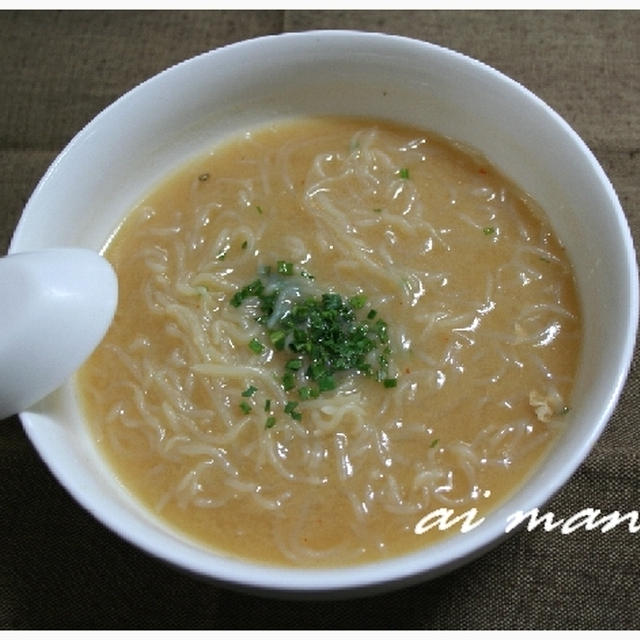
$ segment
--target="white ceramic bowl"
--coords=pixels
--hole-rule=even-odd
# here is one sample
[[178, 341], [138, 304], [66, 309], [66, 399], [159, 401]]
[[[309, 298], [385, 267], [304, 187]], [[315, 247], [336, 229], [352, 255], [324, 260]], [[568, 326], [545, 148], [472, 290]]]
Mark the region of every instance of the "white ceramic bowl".
[[400, 37], [368, 33], [326, 31], [280, 35], [243, 42], [210, 52], [169, 69], [124, 95], [83, 129], [53, 163], [27, 204], [11, 245], [11, 253], [65, 244], [99, 249], [124, 215], [161, 176], [232, 132], [280, 117], [313, 114], [349, 114], [397, 120], [447, 135], [476, 147], [537, 200], [547, 212], [574, 265], [585, 318], [582, 360], [567, 429], [531, 481], [472, 532], [456, 535], [428, 549], [380, 563], [325, 570], [299, 570], [267, 567], [218, 556], [174, 535], [140, 507], [115, 480], [91, 441], [69, 384], [20, 417], [28, 435], [51, 470], [74, 497], [108, 527], [148, 552], [193, 572], [235, 584], [299, 594], [340, 593], [358, 587], [370, 590], [430, 578], [470, 560], [502, 538], [509, 514], [542, 505], [567, 481], [595, 443], [613, 410], [630, 365], [638, 315], [638, 287], [635, 257], [627, 222], [611, 185], [591, 152], [567, 123], [529, 91], [486, 65], [440, 47]]

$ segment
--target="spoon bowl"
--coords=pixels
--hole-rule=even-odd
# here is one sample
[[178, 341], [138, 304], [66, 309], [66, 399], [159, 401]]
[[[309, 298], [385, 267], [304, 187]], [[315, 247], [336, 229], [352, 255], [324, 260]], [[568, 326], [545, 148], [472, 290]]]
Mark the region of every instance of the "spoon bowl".
[[58, 248], [13, 254], [0, 258], [0, 299], [10, 301], [0, 316], [0, 419], [25, 410], [63, 384], [94, 350], [106, 332], [114, 315], [117, 302], [117, 280], [111, 265], [99, 254], [88, 249], [76, 248]]

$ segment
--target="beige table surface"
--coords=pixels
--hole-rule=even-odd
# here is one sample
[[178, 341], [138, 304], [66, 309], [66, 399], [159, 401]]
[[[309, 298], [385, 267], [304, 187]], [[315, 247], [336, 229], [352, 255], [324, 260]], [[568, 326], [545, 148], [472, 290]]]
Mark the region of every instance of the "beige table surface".
[[[114, 536], [71, 500], [51, 476], [24, 435], [17, 416], [0, 424], [0, 627], [7, 629], [137, 628], [312, 629], [638, 628], [640, 624], [640, 536], [619, 527], [607, 534], [583, 530], [564, 536], [557, 532], [522, 531], [470, 565], [435, 580], [391, 593], [331, 603], [317, 601], [290, 603], [239, 593], [195, 579], [151, 558]], [[259, 35], [322, 28], [349, 28], [397, 33], [441, 44], [485, 61], [530, 88], [552, 106], [576, 129], [597, 156], [618, 193], [637, 245], [640, 228], [640, 12], [404, 12], [400, 11], [138, 12], [4, 12], [0, 14], [0, 254], [5, 253], [23, 205], [48, 165], [78, 130], [109, 103], [141, 81], [172, 64], [220, 45]], [[586, 507], [625, 512], [640, 509], [640, 439], [639, 376], [636, 358], [619, 405], [593, 452], [547, 508], [564, 518]]]

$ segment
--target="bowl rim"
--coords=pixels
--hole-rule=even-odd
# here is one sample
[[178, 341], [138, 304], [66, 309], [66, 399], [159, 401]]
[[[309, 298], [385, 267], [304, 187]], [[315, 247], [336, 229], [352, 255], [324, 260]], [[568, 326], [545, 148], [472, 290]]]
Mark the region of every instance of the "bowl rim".
[[[301, 569], [268, 565], [240, 559], [220, 558], [200, 549], [193, 551], [188, 542], [171, 549], [150, 543], [147, 537], [124, 530], [118, 518], [96, 508], [96, 503], [83, 493], [82, 488], [70, 481], [57, 460], [51, 460], [39, 436], [40, 420], [38, 413], [29, 411], [19, 414], [26, 433], [45, 463], [74, 499], [106, 526], [124, 539], [153, 555], [196, 574], [228, 584], [261, 590], [275, 590], [282, 594], [315, 594], [331, 592], [336, 595], [364, 588], [390, 589], [396, 584], [406, 585], [434, 577], [462, 565], [504, 540], [505, 534], [496, 523], [473, 537], [475, 545], [462, 544], [462, 536], [455, 536], [438, 544], [438, 559], [429, 559], [428, 551], [423, 549], [382, 561], [344, 567], [315, 569], [306, 567]], [[609, 401], [602, 409], [589, 434], [563, 470], [557, 470], [544, 497], [545, 503], [566, 483], [590, 451], [601, 434], [614, 410], [631, 366], [638, 324], [638, 273], [633, 242], [628, 223], [612, 184], [592, 152], [570, 125], [551, 107], [522, 84], [483, 62], [444, 46], [408, 37], [377, 32], [326, 29], [283, 33], [256, 37], [232, 43], [197, 55], [167, 68], [132, 88], [100, 112], [73, 137], [43, 175], [26, 205], [10, 243], [9, 253], [19, 251], [32, 213], [29, 207], [35, 196], [45, 189], [52, 173], [78, 141], [99, 126], [105, 116], [116, 112], [135, 94], [209, 58], [243, 52], [248, 47], [295, 46], [316, 37], [328, 43], [340, 41], [341, 46], [360, 44], [373, 47], [410, 48], [425, 55], [437, 54], [449, 56], [513, 88], [543, 108], [551, 118], [561, 125], [572, 142], [588, 160], [594, 174], [608, 194], [626, 252], [629, 288], [629, 309], [624, 322], [627, 330], [615, 380], [611, 383]], [[211, 558], [209, 566], [203, 567], [203, 554]]]

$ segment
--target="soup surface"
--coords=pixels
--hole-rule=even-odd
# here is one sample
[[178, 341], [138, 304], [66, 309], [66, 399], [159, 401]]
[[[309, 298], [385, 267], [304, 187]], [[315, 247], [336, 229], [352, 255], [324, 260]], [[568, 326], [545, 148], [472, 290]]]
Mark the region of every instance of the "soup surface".
[[413, 529], [423, 516], [443, 506], [460, 513], [475, 506], [480, 517], [519, 486], [534, 470], [569, 411], [571, 387], [579, 354], [581, 332], [578, 303], [570, 264], [539, 207], [476, 154], [438, 136], [387, 123], [337, 118], [321, 118], [278, 123], [244, 134], [197, 159], [164, 182], [130, 213], [104, 250], [121, 282], [119, 307], [109, 334], [79, 373], [77, 383], [98, 443], [123, 484], [158, 517], [196, 541], [232, 555], [285, 565], [326, 566], [378, 559], [412, 550], [447, 534], [436, 529], [418, 536]]

